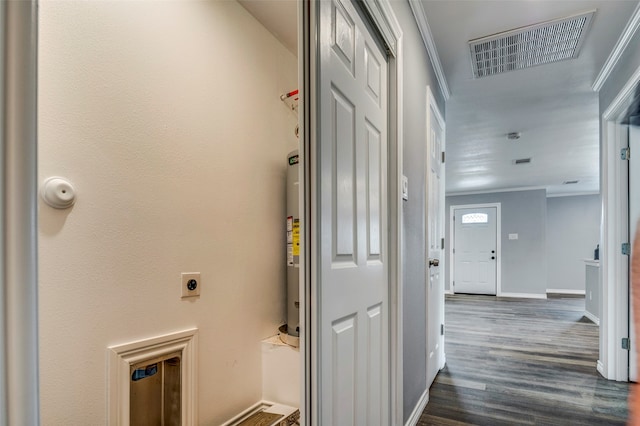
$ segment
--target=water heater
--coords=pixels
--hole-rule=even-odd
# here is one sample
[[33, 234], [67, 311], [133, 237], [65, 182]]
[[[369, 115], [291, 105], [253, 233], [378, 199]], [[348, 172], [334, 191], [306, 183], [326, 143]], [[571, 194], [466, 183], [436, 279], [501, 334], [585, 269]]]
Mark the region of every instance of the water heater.
[[287, 279], [287, 334], [291, 336], [299, 337], [299, 269], [300, 247], [300, 226], [299, 203], [299, 161], [298, 150], [290, 152], [287, 156], [286, 202], [286, 243]]

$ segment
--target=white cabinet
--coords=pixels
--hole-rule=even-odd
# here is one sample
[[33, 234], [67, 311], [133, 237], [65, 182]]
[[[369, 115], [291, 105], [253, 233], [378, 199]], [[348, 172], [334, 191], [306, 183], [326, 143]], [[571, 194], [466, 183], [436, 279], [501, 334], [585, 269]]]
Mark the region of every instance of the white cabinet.
[[600, 287], [599, 260], [593, 260], [585, 259], [585, 281], [585, 316], [590, 319], [595, 323], [599, 325], [599, 319], [601, 310], [600, 303]]

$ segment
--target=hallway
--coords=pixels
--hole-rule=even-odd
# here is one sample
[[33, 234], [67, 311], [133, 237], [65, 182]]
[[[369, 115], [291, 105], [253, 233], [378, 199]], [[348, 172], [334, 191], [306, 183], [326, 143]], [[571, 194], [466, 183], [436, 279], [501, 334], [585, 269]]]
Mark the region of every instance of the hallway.
[[459, 425], [466, 424], [491, 425], [534, 424], [538, 425], [595, 424], [625, 424], [627, 413], [626, 401], [629, 384], [604, 380], [595, 369], [598, 356], [598, 327], [583, 317], [584, 298], [538, 299], [499, 299], [489, 296], [451, 295], [446, 298], [446, 321], [445, 346], [447, 365], [439, 374], [430, 390], [429, 402], [419, 421], [419, 425]]

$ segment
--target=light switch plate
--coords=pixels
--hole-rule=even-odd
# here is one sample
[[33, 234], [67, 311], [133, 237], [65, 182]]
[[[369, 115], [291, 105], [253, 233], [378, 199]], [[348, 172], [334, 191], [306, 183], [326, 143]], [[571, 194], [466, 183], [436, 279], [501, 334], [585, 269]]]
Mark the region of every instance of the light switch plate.
[[[182, 273], [181, 284], [181, 298], [194, 297], [200, 297], [200, 291], [202, 286], [200, 274], [199, 272], [191, 272], [187, 273]], [[194, 279], [195, 283], [192, 281]]]
[[518, 236], [519, 237], [517, 233], [512, 233], [508, 235], [509, 240], [518, 240]]
[[402, 178], [402, 196], [403, 200], [408, 200], [408, 179], [407, 177], [403, 175]]

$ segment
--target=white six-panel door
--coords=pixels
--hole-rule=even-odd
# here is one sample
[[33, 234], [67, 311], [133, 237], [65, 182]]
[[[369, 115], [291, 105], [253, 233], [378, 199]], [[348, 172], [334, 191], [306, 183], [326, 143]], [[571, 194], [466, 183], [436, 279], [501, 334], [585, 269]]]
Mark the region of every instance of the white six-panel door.
[[328, 0], [319, 2], [320, 14], [319, 104], [318, 171], [319, 258], [318, 303], [319, 308], [318, 365], [320, 403], [319, 420], [320, 425], [389, 425], [389, 288], [387, 244], [387, 60], [351, 1]]
[[444, 323], [444, 281], [442, 271], [444, 272], [442, 239], [444, 235], [444, 164], [442, 160], [444, 149], [444, 121], [432, 95], [428, 89], [427, 99], [427, 151], [428, 179], [426, 184], [427, 190], [427, 243], [428, 266], [427, 289], [427, 383], [429, 387], [444, 364], [444, 342], [441, 327]]

